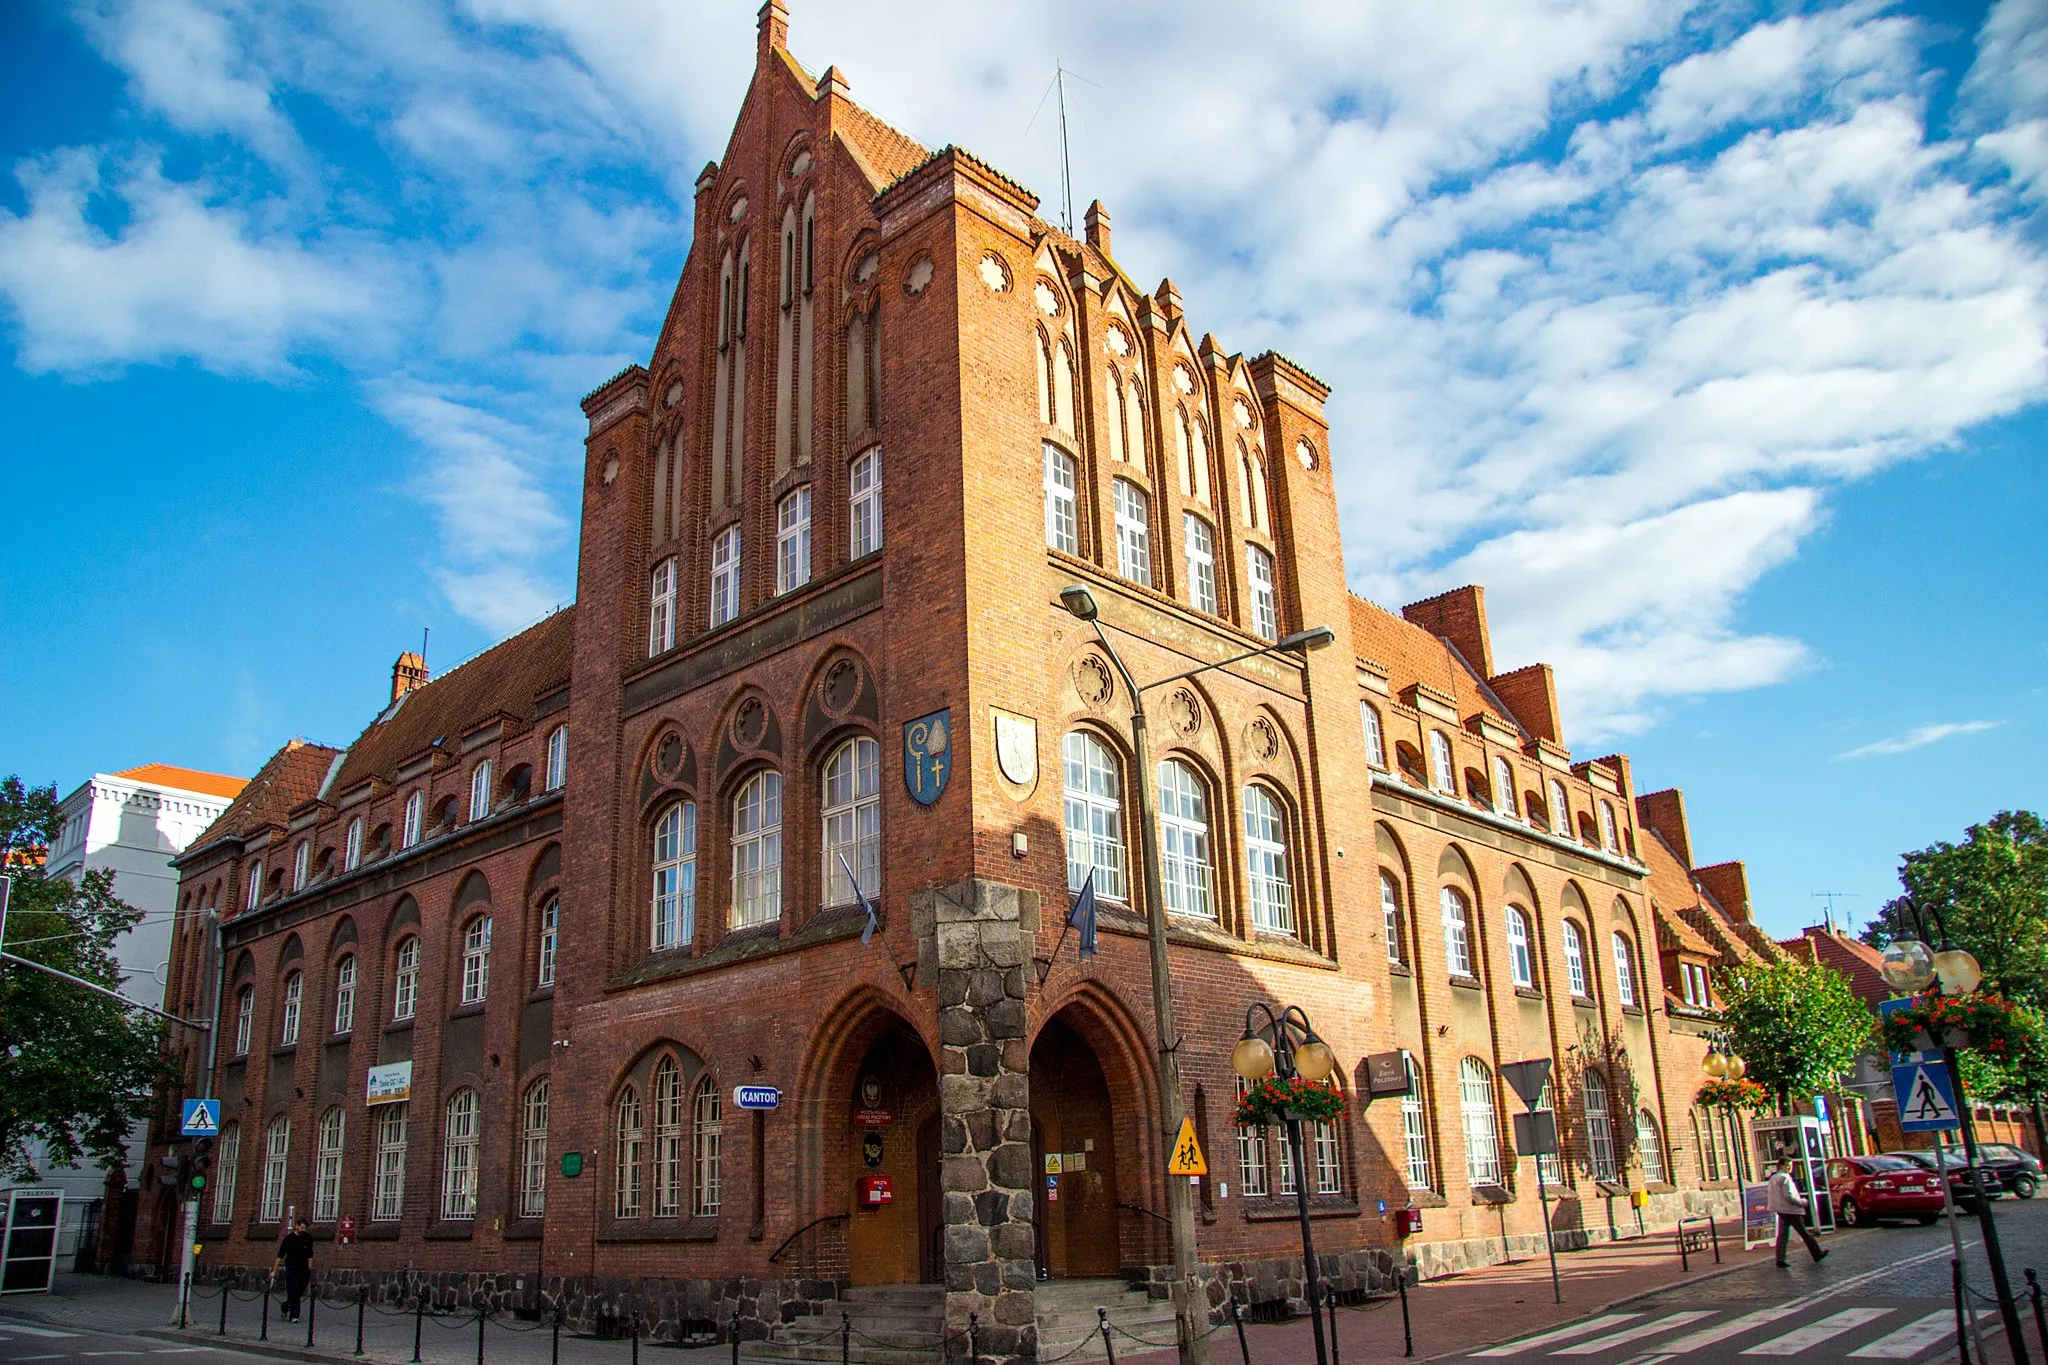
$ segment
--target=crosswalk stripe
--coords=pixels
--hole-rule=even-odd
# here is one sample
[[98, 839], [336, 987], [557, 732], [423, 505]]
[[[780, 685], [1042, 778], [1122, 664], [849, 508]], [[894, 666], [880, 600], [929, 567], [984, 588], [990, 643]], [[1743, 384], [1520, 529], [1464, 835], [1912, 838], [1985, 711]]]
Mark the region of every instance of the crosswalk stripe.
[[1944, 1341], [1953, 1334], [1955, 1325], [1953, 1311], [1944, 1307], [1848, 1354], [1851, 1358], [1906, 1359], [1916, 1356], [1935, 1344]]
[[1671, 1355], [1688, 1353], [1761, 1327], [1799, 1311], [1798, 1304], [1785, 1304], [1754, 1311], [1662, 1344], [1660, 1350]]
[[1557, 1342], [1570, 1340], [1604, 1328], [1641, 1317], [1634, 1312], [1602, 1315], [1576, 1324], [1536, 1336], [1470, 1353], [1474, 1357], [1492, 1357], [1507, 1356]]
[[76, 1333], [34, 1326], [13, 1322], [0, 1322], [0, 1332], [15, 1333], [36, 1337], [51, 1338], [67, 1338], [77, 1335]]
[[1675, 1313], [1597, 1338], [1560, 1349], [1551, 1353], [1557, 1356], [1598, 1354], [1624, 1344], [1681, 1327], [1714, 1315], [1712, 1310]]
[[1830, 1316], [1743, 1351], [1743, 1355], [1786, 1356], [1800, 1353], [1815, 1345], [1890, 1313], [1892, 1309], [1867, 1307], [1845, 1309]]

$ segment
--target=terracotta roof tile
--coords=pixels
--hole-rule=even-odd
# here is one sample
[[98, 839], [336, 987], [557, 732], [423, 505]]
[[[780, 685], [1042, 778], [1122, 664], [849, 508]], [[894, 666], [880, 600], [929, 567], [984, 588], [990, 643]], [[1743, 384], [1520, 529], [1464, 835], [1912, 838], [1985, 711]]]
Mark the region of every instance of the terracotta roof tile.
[[1882, 956], [1879, 950], [1859, 940], [1821, 926], [1805, 928], [1801, 937], [1783, 941], [1783, 947], [1794, 956], [1829, 967], [1848, 977], [1859, 998], [1872, 1002], [1889, 998], [1892, 993], [1880, 974]]
[[266, 826], [284, 824], [288, 812], [316, 796], [340, 749], [295, 738], [274, 754], [240, 792], [222, 814], [189, 846], [194, 852], [224, 837], [247, 835]]
[[880, 178], [878, 189], [891, 185], [931, 158], [932, 154], [921, 145], [873, 115], [864, 108], [848, 101], [848, 119], [840, 130], [857, 149]]

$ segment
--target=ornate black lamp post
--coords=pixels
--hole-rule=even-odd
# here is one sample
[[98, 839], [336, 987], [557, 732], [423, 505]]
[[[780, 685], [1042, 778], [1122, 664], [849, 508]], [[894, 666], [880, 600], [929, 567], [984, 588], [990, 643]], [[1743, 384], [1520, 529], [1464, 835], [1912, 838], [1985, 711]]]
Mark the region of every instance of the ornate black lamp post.
[[[1230, 1056], [1236, 1074], [1253, 1083], [1275, 1076], [1284, 1081], [1303, 1080], [1321, 1083], [1335, 1070], [1336, 1060], [1330, 1048], [1318, 1037], [1301, 1008], [1291, 1005], [1277, 1012], [1269, 1005], [1260, 1001], [1247, 1009], [1244, 1033]], [[1314, 1250], [1309, 1210], [1309, 1193], [1300, 1114], [1291, 1107], [1283, 1112], [1294, 1178], [1301, 1235], [1308, 1307], [1313, 1326], [1317, 1365], [1328, 1365], [1329, 1359], [1320, 1309], [1320, 1275]], [[1263, 1013], [1266, 1023], [1255, 1031], [1252, 1018]]]

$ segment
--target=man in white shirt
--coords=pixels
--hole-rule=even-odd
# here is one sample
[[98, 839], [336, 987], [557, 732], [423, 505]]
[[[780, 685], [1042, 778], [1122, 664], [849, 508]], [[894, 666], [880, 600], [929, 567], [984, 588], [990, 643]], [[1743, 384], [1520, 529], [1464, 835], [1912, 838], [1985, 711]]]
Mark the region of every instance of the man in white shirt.
[[1766, 1183], [1767, 1208], [1777, 1217], [1776, 1266], [1788, 1269], [1786, 1253], [1790, 1235], [1794, 1230], [1802, 1238], [1814, 1262], [1824, 1259], [1830, 1252], [1821, 1247], [1807, 1226], [1808, 1203], [1797, 1188], [1790, 1173], [1791, 1163], [1790, 1159], [1780, 1159]]

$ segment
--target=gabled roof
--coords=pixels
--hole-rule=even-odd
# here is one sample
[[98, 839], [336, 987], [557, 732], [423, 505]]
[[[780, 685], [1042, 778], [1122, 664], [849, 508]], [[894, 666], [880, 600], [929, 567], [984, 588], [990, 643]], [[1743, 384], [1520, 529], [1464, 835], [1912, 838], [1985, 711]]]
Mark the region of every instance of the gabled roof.
[[248, 785], [246, 779], [159, 763], [149, 763], [117, 772], [113, 776], [141, 784], [190, 792], [218, 798], [233, 799]]
[[1391, 691], [1398, 697], [1405, 688], [1418, 683], [1453, 698], [1461, 720], [1483, 712], [1517, 733], [1523, 732], [1520, 723], [1495, 698], [1474, 669], [1451, 644], [1401, 616], [1353, 594], [1349, 598], [1354, 647], [1362, 658], [1386, 670]]
[[932, 153], [914, 140], [881, 120], [859, 105], [849, 101], [846, 120], [837, 128], [859, 152], [881, 179], [877, 189], [886, 188], [931, 158]]
[[295, 738], [275, 753], [243, 788], [223, 813], [191, 844], [185, 859], [224, 837], [248, 835], [266, 826], [285, 824], [287, 813], [316, 796], [340, 750]]
[[1828, 967], [1848, 977], [1858, 997], [1872, 1003], [1889, 998], [1892, 992], [1883, 979], [1880, 970], [1883, 955], [1872, 946], [1827, 927], [1812, 926], [1805, 929], [1801, 937], [1782, 941], [1782, 946], [1795, 958]]

